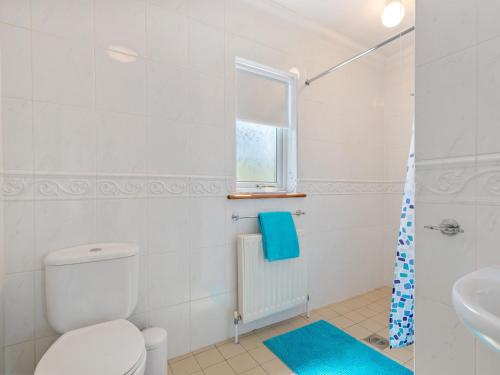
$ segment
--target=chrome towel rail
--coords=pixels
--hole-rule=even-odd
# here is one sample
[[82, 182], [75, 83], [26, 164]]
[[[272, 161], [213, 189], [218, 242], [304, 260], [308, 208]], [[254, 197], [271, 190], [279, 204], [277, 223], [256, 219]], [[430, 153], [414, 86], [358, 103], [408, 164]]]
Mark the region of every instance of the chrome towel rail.
[[[238, 222], [239, 220], [246, 219], [255, 219], [259, 217], [257, 216], [241, 216], [233, 213], [232, 216], [233, 223], [234, 222]], [[301, 216], [306, 214], [306, 212], [302, 210], [297, 210], [291, 215], [297, 216]]]

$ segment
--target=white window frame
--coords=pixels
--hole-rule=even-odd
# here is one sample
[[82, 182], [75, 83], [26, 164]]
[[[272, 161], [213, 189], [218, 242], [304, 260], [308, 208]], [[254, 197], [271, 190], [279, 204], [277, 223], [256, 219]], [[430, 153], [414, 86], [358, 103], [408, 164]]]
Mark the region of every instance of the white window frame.
[[[292, 163], [292, 159], [296, 158], [296, 139], [297, 117], [296, 99], [297, 77], [294, 73], [284, 71], [257, 63], [243, 58], [236, 57], [235, 66], [235, 73], [240, 70], [285, 83], [288, 87], [288, 101], [289, 123], [287, 128], [276, 128], [276, 183], [252, 181], [238, 181], [236, 176], [236, 187], [238, 192], [254, 192], [258, 193], [267, 192], [273, 193], [282, 192], [290, 192], [295, 189], [295, 181], [289, 181], [296, 176], [296, 170], [291, 170], [291, 168], [296, 168], [296, 160]], [[236, 114], [235, 123], [235, 133], [238, 122], [238, 119]], [[238, 151], [236, 148], [235, 154], [236, 156]]]

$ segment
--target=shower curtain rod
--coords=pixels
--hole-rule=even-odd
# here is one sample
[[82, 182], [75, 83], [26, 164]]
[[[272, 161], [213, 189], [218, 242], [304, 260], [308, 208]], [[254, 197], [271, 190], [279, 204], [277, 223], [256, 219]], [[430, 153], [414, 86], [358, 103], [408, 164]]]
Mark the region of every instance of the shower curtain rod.
[[323, 72], [310, 79], [306, 80], [305, 84], [308, 86], [313, 82], [318, 79], [319, 79], [348, 64], [368, 54], [388, 44], [415, 30], [415, 26], [413, 26], [387, 39], [371, 48], [368, 49], [342, 62]]

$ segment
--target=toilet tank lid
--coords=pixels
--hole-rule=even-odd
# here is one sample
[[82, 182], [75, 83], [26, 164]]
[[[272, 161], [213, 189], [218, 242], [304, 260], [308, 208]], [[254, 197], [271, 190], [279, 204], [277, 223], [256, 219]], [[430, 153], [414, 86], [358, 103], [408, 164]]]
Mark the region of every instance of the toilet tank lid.
[[136, 244], [128, 243], [99, 243], [95, 244], [82, 245], [50, 252], [45, 258], [45, 265], [52, 266], [58, 266], [82, 263], [94, 262], [129, 257], [134, 256], [138, 254], [138, 247]]

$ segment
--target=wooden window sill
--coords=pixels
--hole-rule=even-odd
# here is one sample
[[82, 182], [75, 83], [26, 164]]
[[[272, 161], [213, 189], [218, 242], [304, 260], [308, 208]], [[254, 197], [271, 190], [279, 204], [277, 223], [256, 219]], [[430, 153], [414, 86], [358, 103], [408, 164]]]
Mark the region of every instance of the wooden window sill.
[[253, 199], [274, 199], [295, 198], [304, 198], [308, 196], [304, 193], [232, 193], [227, 196], [227, 198], [232, 200]]

